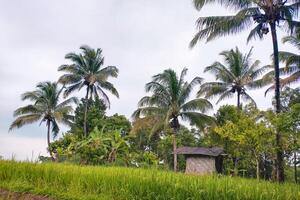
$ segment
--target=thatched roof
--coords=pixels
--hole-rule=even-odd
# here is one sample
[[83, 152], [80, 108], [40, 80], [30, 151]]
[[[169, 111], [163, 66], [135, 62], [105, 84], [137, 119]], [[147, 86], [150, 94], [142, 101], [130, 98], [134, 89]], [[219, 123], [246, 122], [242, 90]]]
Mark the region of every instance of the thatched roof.
[[198, 155], [211, 156], [216, 157], [224, 154], [224, 150], [221, 148], [215, 147], [211, 148], [199, 147], [179, 147], [181, 148], [177, 148], [176, 152], [177, 154], [190, 155]]

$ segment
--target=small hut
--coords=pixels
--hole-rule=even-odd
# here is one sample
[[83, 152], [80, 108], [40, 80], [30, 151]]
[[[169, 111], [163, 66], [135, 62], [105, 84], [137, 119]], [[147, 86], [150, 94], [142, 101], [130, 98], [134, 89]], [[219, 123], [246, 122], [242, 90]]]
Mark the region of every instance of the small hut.
[[178, 155], [184, 155], [186, 159], [186, 169], [185, 171], [186, 173], [203, 175], [208, 174], [215, 173], [213, 172], [221, 173], [222, 171], [222, 167], [224, 152], [222, 148], [215, 147], [211, 148], [197, 147], [181, 147], [176, 150], [176, 151]]

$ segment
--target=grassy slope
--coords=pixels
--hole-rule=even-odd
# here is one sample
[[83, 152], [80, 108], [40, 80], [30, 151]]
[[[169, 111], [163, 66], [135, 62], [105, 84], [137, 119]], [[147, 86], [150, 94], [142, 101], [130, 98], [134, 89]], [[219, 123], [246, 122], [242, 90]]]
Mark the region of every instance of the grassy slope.
[[202, 199], [209, 200], [214, 199], [218, 200], [225, 199], [231, 200], [238, 199], [260, 199], [265, 200], [270, 199], [274, 200], [279, 199], [285, 200], [300, 199], [300, 186], [292, 184], [284, 184], [280, 185], [268, 182], [251, 180], [238, 178], [207, 176], [205, 177], [189, 176], [182, 174], [175, 174], [171, 172], [164, 172], [156, 170], [138, 169], [107, 167], [83, 167], [70, 165], [56, 164], [42, 164], [20, 163], [9, 161], [0, 161], [0, 188], [8, 189], [14, 191], [25, 191], [40, 194], [46, 194], [59, 199], [123, 199], [134, 199], [138, 200], [143, 199], [166, 199], [164, 200], [175, 199], [181, 200], [190, 199]]

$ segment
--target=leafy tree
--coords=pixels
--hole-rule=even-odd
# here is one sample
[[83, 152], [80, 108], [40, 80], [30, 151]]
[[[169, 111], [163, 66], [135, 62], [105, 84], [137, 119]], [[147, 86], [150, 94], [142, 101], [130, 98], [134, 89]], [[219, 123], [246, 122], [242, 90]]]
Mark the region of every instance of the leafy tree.
[[158, 122], [159, 124], [159, 120], [160, 119], [155, 116], [147, 116], [149, 117], [138, 118], [133, 121], [133, 125], [129, 135], [133, 135], [134, 140], [131, 145], [136, 147], [134, 148], [139, 151], [151, 151], [156, 152], [158, 143], [162, 136], [164, 136], [162, 131], [157, 131], [156, 126]]
[[75, 144], [74, 152], [75, 156], [78, 155], [80, 159], [80, 163], [83, 164], [93, 164], [91, 165], [103, 164], [107, 161], [109, 150], [109, 145], [110, 139], [108, 135], [104, 134], [101, 132], [96, 128], [95, 130], [91, 132], [89, 136], [83, 140], [80, 141]]
[[[129, 147], [129, 142], [127, 141], [127, 137], [122, 135], [123, 134], [119, 131], [113, 131], [109, 136], [110, 140], [110, 147], [108, 157], [108, 162], [111, 163], [116, 161], [118, 157], [122, 157], [126, 163], [126, 156], [128, 155], [130, 146]], [[127, 164], [128, 166], [128, 163]]]
[[217, 102], [218, 103], [224, 99], [232, 97], [235, 92], [237, 95], [237, 106], [239, 109], [241, 108], [240, 99], [242, 96], [245, 100], [249, 100], [255, 104], [255, 102], [251, 96], [247, 93], [247, 89], [253, 87], [254, 82], [259, 76], [267, 67], [259, 67], [260, 61], [258, 60], [252, 63], [251, 62], [252, 48], [246, 55], [242, 54], [236, 46], [236, 50], [232, 49], [228, 51], [224, 51], [220, 54], [224, 59], [225, 65], [220, 62], [215, 62], [211, 65], [205, 68], [204, 72], [210, 72], [214, 74], [218, 82], [208, 82], [203, 84], [198, 92], [199, 95], [205, 94], [205, 97], [208, 98], [216, 96], [220, 96]]
[[292, 106], [300, 102], [300, 88], [295, 88], [295, 89], [288, 87], [284, 87], [284, 89], [282, 91], [281, 100], [281, 104], [282, 110], [285, 112], [289, 112]]
[[104, 118], [104, 127], [103, 125], [104, 130], [102, 131], [109, 132], [114, 131], [116, 130], [121, 131], [122, 135], [126, 135], [130, 132], [131, 126], [131, 124], [129, 120], [123, 115], [113, 114], [115, 115], [109, 116]]
[[[200, 17], [197, 21], [197, 27], [199, 30], [194, 37], [190, 44], [191, 47], [195, 46], [198, 41], [205, 38], [209, 41], [221, 36], [225, 36], [231, 34], [236, 34], [251, 27], [252, 22], [258, 24], [251, 30], [247, 40], [250, 40], [257, 37], [263, 38], [263, 35], [269, 32], [268, 26], [270, 27], [271, 31], [273, 46], [275, 81], [275, 88], [276, 110], [279, 114], [280, 110], [280, 81], [279, 76], [280, 72], [279, 67], [278, 44], [277, 37], [277, 27], [287, 28], [292, 31], [295, 26], [299, 26], [300, 23], [294, 20], [297, 15], [300, 3], [299, 1], [291, 0], [268, 0], [264, 1], [250, 0], [233, 0], [229, 1], [217, 0], [193, 0], [196, 9], [201, 10], [205, 4], [218, 3], [226, 7], [237, 11], [236, 15]], [[278, 181], [280, 182], [284, 181], [283, 154], [281, 144], [281, 137], [280, 133], [277, 133], [277, 170]], [[280, 26], [283, 24], [288, 26]]]
[[220, 107], [215, 115], [217, 124], [220, 125], [224, 125], [227, 121], [231, 121], [231, 122], [235, 123], [237, 122], [239, 118], [239, 114], [236, 110], [236, 107], [231, 105], [224, 105]]
[[103, 68], [104, 60], [101, 49], [93, 49], [85, 45], [80, 47], [84, 54], [69, 53], [64, 57], [72, 62], [72, 64], [66, 64], [59, 67], [57, 71], [62, 71], [67, 72], [59, 78], [59, 82], [68, 85], [64, 93], [66, 97], [67, 96], [76, 90], [79, 90], [86, 86], [85, 106], [84, 119], [84, 135], [86, 138], [88, 133], [87, 124], [88, 99], [101, 96], [108, 107], [110, 106], [109, 98], [105, 92], [106, 90], [118, 97], [120, 97], [115, 87], [108, 80], [109, 77], [118, 77], [118, 69], [114, 66], [108, 66]]
[[22, 96], [22, 100], [29, 100], [33, 103], [19, 108], [14, 112], [14, 116], [17, 117], [10, 126], [10, 130], [21, 127], [24, 125], [33, 123], [39, 121], [41, 123], [45, 122], [47, 127], [47, 137], [48, 149], [51, 157], [53, 157], [50, 147], [50, 134], [52, 133], [55, 138], [59, 131], [58, 123], [62, 123], [68, 125], [70, 125], [74, 117], [70, 114], [74, 111], [70, 103], [77, 103], [77, 98], [73, 97], [60, 102], [60, 95], [64, 87], [59, 88], [57, 83], [43, 82], [36, 85], [36, 90], [28, 92], [25, 92]]
[[136, 119], [144, 116], [157, 118], [157, 123], [153, 129], [153, 133], [159, 130], [166, 130], [170, 128], [173, 129], [173, 142], [174, 164], [174, 170], [177, 171], [176, 134], [180, 127], [179, 118], [189, 121], [191, 124], [202, 128], [213, 122], [213, 118], [203, 113], [212, 108], [212, 105], [206, 99], [198, 98], [188, 101], [192, 90], [197, 85], [201, 85], [202, 79], [198, 77], [194, 78], [191, 82], [186, 82], [184, 79], [188, 69], [183, 69], [179, 78], [174, 70], [168, 69], [161, 73], [153, 76], [152, 81], [146, 84], [146, 92], [152, 92], [152, 96], [146, 96], [141, 99], [138, 104], [139, 108], [133, 113], [133, 117]]
[[227, 143], [227, 147], [228, 153], [232, 156], [234, 164], [234, 171], [236, 175], [238, 170], [237, 165], [240, 158], [244, 158], [248, 156], [251, 158], [255, 158], [256, 164], [256, 169], [257, 167], [256, 174], [258, 180], [260, 177], [260, 161], [262, 156], [266, 151], [270, 151], [272, 142], [272, 133], [267, 129], [263, 123], [258, 123], [253, 119], [241, 113], [240, 112], [240, 116], [237, 122], [235, 123], [228, 121], [223, 125], [215, 128], [215, 133], [219, 136], [221, 140]]
[[[90, 131], [97, 127], [101, 130], [104, 126], [105, 122], [106, 115], [105, 117], [106, 106], [101, 99], [100, 99], [96, 97], [95, 100], [89, 99], [88, 98], [87, 107], [89, 111], [87, 114], [87, 122], [86, 126], [88, 131]], [[83, 98], [77, 107], [76, 106], [74, 118], [74, 123], [72, 124], [70, 132], [79, 136], [80, 137], [85, 136], [83, 135], [84, 131], [83, 129], [84, 125], [84, 120], [85, 106], [86, 104], [84, 99]]]
[[[104, 132], [111, 132], [116, 130], [120, 131], [124, 134], [128, 134], [131, 128], [131, 124], [130, 122], [125, 116], [121, 115], [115, 114], [111, 116], [106, 116], [106, 106], [102, 100], [96, 97], [93, 101], [93, 99], [88, 99], [88, 108], [89, 112], [87, 114], [87, 129], [88, 131], [92, 130], [96, 127]], [[77, 107], [75, 111], [74, 122], [71, 128], [70, 132], [79, 136], [82, 136], [83, 130], [84, 119], [85, 107], [85, 99], [82, 99], [80, 104]]]

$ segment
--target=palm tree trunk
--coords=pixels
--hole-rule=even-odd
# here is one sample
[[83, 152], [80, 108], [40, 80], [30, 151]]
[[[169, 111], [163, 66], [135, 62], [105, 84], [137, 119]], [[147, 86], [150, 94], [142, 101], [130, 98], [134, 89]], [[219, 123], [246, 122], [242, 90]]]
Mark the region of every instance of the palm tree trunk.
[[87, 86], [87, 89], [85, 99], [85, 104], [84, 119], [84, 137], [87, 137], [88, 133], [87, 135], [87, 116], [88, 104], [89, 90], [89, 86]]
[[[277, 36], [276, 29], [276, 23], [275, 21], [270, 23], [271, 31], [272, 35], [273, 49], [274, 60], [275, 74], [275, 93], [276, 109], [276, 113], [280, 113], [280, 109], [281, 105], [280, 100], [280, 82], [279, 65], [278, 46]], [[277, 145], [276, 152], [276, 157], [277, 165], [276, 163], [277, 174], [277, 178], [278, 182], [284, 182], [284, 169], [283, 152], [281, 142], [281, 135], [278, 130], [277, 132], [276, 130], [276, 147]]]
[[48, 149], [51, 159], [54, 160], [51, 149], [50, 148], [50, 133], [51, 125], [50, 120], [47, 120], [47, 141]]
[[240, 90], [237, 90], [237, 107], [240, 111], [241, 110], [240, 101], [240, 97], [241, 93]]
[[173, 141], [173, 151], [174, 165], [174, 171], [177, 172], [177, 151], [176, 153], [177, 149], [176, 136], [176, 134], [177, 130], [175, 129], [174, 128]]
[[295, 183], [299, 182], [297, 180], [297, 153], [295, 150], [294, 155], [294, 175]]
[[[297, 183], [298, 182], [297, 177], [297, 151], [295, 148], [294, 152], [294, 175], [295, 183]], [[297, 143], [297, 139], [295, 137], [294, 139], [294, 147], [296, 147]]]

